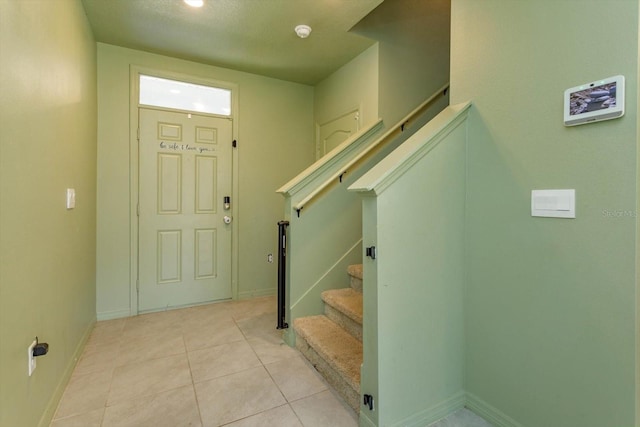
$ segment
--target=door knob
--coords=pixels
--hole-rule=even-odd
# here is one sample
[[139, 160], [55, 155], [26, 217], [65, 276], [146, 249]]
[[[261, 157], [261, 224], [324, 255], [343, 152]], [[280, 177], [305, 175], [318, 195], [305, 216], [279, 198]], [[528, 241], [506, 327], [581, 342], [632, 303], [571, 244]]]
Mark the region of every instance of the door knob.
[[232, 218], [229, 216], [225, 216], [224, 215], [223, 220], [225, 224], [230, 224], [232, 222]]

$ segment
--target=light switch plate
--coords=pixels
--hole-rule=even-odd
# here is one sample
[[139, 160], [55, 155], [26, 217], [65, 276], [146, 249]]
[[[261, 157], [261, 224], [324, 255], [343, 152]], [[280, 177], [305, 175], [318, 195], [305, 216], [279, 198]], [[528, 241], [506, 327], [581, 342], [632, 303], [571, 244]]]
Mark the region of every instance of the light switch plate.
[[575, 218], [575, 189], [559, 189], [557, 190], [532, 190], [531, 201], [531, 215], [535, 217]]
[[67, 188], [66, 197], [66, 208], [69, 209], [74, 209], [75, 207], [75, 189], [71, 188]]

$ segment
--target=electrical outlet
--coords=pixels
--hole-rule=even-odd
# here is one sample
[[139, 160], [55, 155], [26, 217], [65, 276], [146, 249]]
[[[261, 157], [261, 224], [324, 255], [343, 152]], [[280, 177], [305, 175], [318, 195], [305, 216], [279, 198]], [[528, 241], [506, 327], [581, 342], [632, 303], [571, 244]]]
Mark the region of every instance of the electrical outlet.
[[267, 260], [269, 263], [273, 263], [273, 254], [268, 254], [267, 259]]
[[28, 348], [28, 375], [31, 376], [35, 370], [36, 368], [36, 360], [33, 354], [34, 349], [38, 342], [34, 340], [30, 346]]

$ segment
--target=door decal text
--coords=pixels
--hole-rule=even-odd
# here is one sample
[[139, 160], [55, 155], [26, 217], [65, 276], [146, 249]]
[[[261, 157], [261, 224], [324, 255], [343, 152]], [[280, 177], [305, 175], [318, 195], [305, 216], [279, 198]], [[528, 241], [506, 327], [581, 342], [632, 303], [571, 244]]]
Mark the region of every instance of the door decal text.
[[200, 153], [212, 151], [215, 151], [215, 148], [201, 147], [196, 147], [189, 144], [167, 143], [168, 142], [160, 141], [159, 145], [161, 149], [167, 149], [177, 151], [194, 151]]

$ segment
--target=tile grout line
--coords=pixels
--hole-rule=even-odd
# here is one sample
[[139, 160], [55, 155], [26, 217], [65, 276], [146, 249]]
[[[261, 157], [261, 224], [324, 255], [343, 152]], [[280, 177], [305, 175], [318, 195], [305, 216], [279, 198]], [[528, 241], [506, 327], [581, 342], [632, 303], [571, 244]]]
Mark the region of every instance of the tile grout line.
[[[276, 407], [288, 406], [291, 411], [295, 416], [302, 426], [304, 427], [304, 425], [302, 421], [291, 405], [291, 403], [288, 398], [284, 395], [284, 393], [278, 384], [273, 377], [271, 373], [267, 368], [265, 363], [258, 357], [258, 358], [261, 362], [265, 370], [271, 379], [278, 389], [280, 393], [284, 399], [286, 403], [283, 405]], [[279, 363], [277, 362], [272, 362], [271, 364], [275, 363]], [[274, 409], [276, 408], [271, 408], [270, 410]], [[254, 352], [255, 354], [255, 349]], [[267, 411], [262, 411], [265, 412]]]
[[118, 335], [118, 348], [117, 353], [114, 358], [115, 362], [111, 369], [109, 384], [107, 395], [105, 400], [103, 412], [102, 417], [100, 422], [100, 426], [102, 427], [104, 424], [106, 416], [106, 409], [108, 408], [109, 396], [110, 396], [113, 384], [113, 379], [116, 368], [115, 363], [116, 364], [122, 350], [122, 338], [127, 325], [129, 322], [131, 317], [125, 319], [123, 325]]
[[[56, 418], [57, 413], [71, 382], [72, 378], [79, 376], [95, 375], [101, 372], [106, 372], [107, 369], [97, 370], [76, 374], [76, 370], [80, 361], [85, 355], [87, 347], [86, 344], [71, 375], [71, 378], [69, 382], [66, 386], [61, 399], [50, 423], [51, 424], [57, 421], [68, 419], [102, 409], [102, 415], [100, 419], [100, 426], [102, 426], [104, 422], [104, 417], [106, 412], [108, 397], [111, 390], [111, 386], [113, 378], [113, 373], [116, 367], [114, 366], [108, 369], [110, 372], [109, 377], [109, 386], [106, 393], [105, 401], [102, 407], [70, 414], [64, 417]], [[118, 348], [117, 352], [119, 353], [120, 349], [122, 331], [126, 322], [123, 322], [123, 326], [120, 331], [116, 331], [120, 334], [118, 337]], [[96, 329], [95, 325], [91, 333], [92, 335]], [[105, 338], [100, 338], [101, 340]]]
[[[106, 408], [110, 406], [116, 406], [124, 403], [147, 398], [151, 398], [157, 395], [177, 390], [187, 386], [187, 384], [182, 384], [169, 389], [150, 394], [146, 394], [135, 396], [115, 402], [111, 405], [105, 404]], [[193, 375], [191, 369], [191, 364], [183, 332], [180, 330], [180, 338], [184, 347], [184, 353], [187, 363], [191, 380], [191, 384], [194, 395], [196, 401], [196, 405], [201, 422], [202, 424], [202, 418], [199, 404], [195, 390], [195, 383], [193, 379]], [[127, 363], [114, 367], [112, 371], [112, 378], [111, 383], [113, 380], [113, 372], [116, 368], [133, 364], [137, 364], [146, 362], [150, 360], [153, 361], [173, 357], [178, 357], [182, 355], [182, 353], [174, 353], [176, 354], [165, 355], [139, 361]], [[159, 313], [166, 313], [166, 311], [156, 312]], [[104, 415], [103, 419], [102, 423], [104, 423]], [[130, 317], [135, 318], [136, 316]], [[110, 394], [111, 389], [109, 391]]]
[[[258, 415], [277, 408], [284, 406], [288, 406], [289, 408], [303, 427], [305, 426], [302, 421], [291, 405], [289, 401], [278, 384], [273, 377], [271, 373], [267, 368], [266, 365], [248, 341], [248, 337], [242, 329], [237, 323], [237, 321], [234, 316], [234, 322], [245, 338], [245, 340], [257, 358], [260, 362], [263, 368], [267, 373], [269, 377], [276, 387], [280, 393], [286, 403], [282, 405], [262, 411], [256, 414], [250, 415], [253, 416]], [[276, 361], [271, 363], [277, 363]]]
[[[268, 367], [277, 363], [281, 363], [286, 357], [280, 360], [280, 352], [271, 349], [271, 344], [276, 345], [283, 340], [280, 336], [277, 344], [272, 338], [272, 334], [265, 332], [267, 327], [266, 323], [257, 318], [268, 313], [261, 313], [265, 308], [262, 303], [255, 307], [248, 304], [245, 309], [244, 305], [235, 309], [230, 306], [224, 308], [227, 312], [229, 317], [233, 324], [239, 331], [242, 338], [234, 342], [249, 346], [254, 357], [256, 357], [259, 364], [251, 368], [247, 368], [240, 371], [223, 375], [212, 379], [222, 378], [261, 366], [266, 371], [269, 378], [276, 387], [283, 399], [283, 403], [248, 416], [244, 417], [225, 423], [224, 425], [232, 424], [241, 420], [252, 417], [261, 415], [279, 408], [282, 412], [286, 406], [290, 412], [289, 413], [293, 412], [291, 420], [296, 419], [300, 425], [305, 426], [299, 414], [294, 409], [292, 404], [302, 400], [311, 398], [312, 401], [316, 396], [328, 391], [335, 396], [333, 390], [327, 385], [326, 381], [322, 381], [325, 390], [315, 392], [307, 396], [298, 397], [291, 401], [286, 397], [282, 388], [278, 385]], [[180, 331], [180, 338], [184, 349], [184, 353], [189, 371], [190, 381], [200, 422], [205, 426], [200, 400], [196, 391], [196, 385], [210, 380], [204, 380], [196, 383], [193, 371], [192, 361], [190, 355], [197, 350], [208, 350], [210, 347], [199, 349], [190, 350], [187, 345], [187, 334], [189, 331], [183, 327]], [[103, 335], [102, 339], [110, 340], [114, 335], [118, 335], [116, 355], [115, 359], [119, 360], [124, 353], [123, 342], [124, 331], [128, 330], [128, 326], [137, 328], [142, 325], [133, 319], [137, 317], [131, 317], [122, 322], [122, 326], [112, 334]], [[100, 426], [106, 426], [106, 411], [111, 393], [113, 393], [115, 370], [120, 367], [116, 366], [117, 362], [110, 368], [105, 402], [102, 408], [95, 408], [101, 411]], [[302, 359], [313, 372], [312, 366], [302, 356], [298, 350], [294, 349], [295, 351], [295, 356], [290, 356], [286, 353], [288, 357], [297, 357]], [[224, 345], [233, 344], [225, 342], [211, 347], [215, 347]], [[183, 385], [162, 392], [162, 393], [184, 387]], [[135, 399], [153, 396], [155, 394], [135, 397]], [[93, 411], [85, 411], [78, 414], [85, 414]], [[122, 402], [115, 402], [112, 406], [120, 404]], [[152, 358], [155, 359], [165, 358], [165, 356]], [[264, 355], [264, 359], [259, 356], [259, 353]], [[163, 323], [162, 317], [159, 323]], [[144, 333], [143, 337], [149, 335]], [[266, 343], [268, 346], [263, 349]], [[68, 418], [76, 415], [69, 415]], [[249, 341], [253, 339], [253, 344]], [[96, 412], [96, 422], [98, 421]], [[242, 323], [243, 328], [239, 327]], [[127, 364], [138, 363], [132, 362]]]
[[[266, 372], [269, 377], [280, 393], [286, 403], [282, 405], [262, 411], [253, 415], [257, 415], [274, 409], [285, 405], [289, 406], [293, 413], [295, 414], [289, 403], [289, 401], [286, 397], [278, 384], [273, 377], [263, 361], [259, 356], [253, 347], [248, 341], [248, 337], [239, 325], [237, 325], [237, 322], [234, 317], [234, 322], [245, 338], [245, 341], [261, 364], [263, 368]], [[296, 413], [296, 417], [299, 418]], [[302, 424], [301, 419], [300, 422]]]
[[184, 334], [182, 334], [183, 343], [185, 347], [185, 352], [189, 369], [191, 380], [191, 384], [195, 399], [201, 426], [205, 427], [204, 426], [204, 420], [202, 416], [202, 412], [200, 408], [200, 404], [196, 390], [195, 385], [189, 354], [186, 343], [184, 339]]

